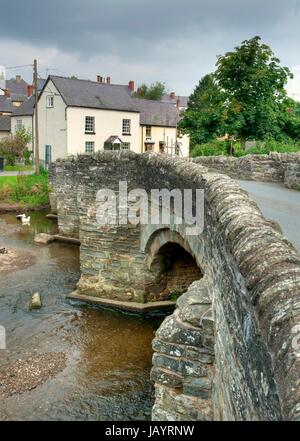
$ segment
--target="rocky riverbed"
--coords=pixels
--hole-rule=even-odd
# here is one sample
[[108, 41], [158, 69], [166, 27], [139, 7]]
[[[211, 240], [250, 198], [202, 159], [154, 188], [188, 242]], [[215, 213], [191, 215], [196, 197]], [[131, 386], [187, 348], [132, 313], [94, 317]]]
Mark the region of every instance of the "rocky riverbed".
[[[57, 230], [56, 224], [45, 218], [45, 213], [31, 213], [31, 226], [22, 226], [16, 219], [15, 214], [0, 215], [0, 248], [6, 248], [9, 253], [0, 255], [0, 325], [6, 329], [6, 350], [0, 349], [0, 420], [125, 420], [150, 419], [153, 402], [153, 385], [150, 380], [150, 374], [152, 353], [151, 343], [161, 319], [148, 319], [95, 308], [89, 308], [79, 303], [66, 300], [66, 296], [73, 290], [79, 278], [79, 247], [55, 242], [45, 246], [34, 243], [34, 236], [39, 233], [55, 234]], [[43, 307], [38, 310], [29, 310], [29, 300], [34, 292], [41, 292]]]

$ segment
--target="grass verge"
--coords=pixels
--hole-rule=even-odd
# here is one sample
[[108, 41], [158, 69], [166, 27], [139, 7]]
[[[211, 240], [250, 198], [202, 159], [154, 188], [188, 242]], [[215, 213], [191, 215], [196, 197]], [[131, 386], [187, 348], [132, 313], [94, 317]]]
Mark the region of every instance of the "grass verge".
[[38, 175], [24, 175], [20, 174], [17, 176], [0, 176], [0, 204], [10, 205], [14, 205], [18, 204], [19, 207], [27, 207], [31, 208], [48, 205], [49, 201], [49, 194], [50, 190], [48, 182], [48, 173], [42, 173]]

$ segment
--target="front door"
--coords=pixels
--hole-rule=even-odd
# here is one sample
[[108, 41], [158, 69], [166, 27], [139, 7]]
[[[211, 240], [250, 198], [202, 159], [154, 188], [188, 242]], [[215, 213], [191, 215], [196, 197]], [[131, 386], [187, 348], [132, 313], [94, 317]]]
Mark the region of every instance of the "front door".
[[45, 162], [46, 168], [52, 161], [52, 146], [50, 145], [46, 145], [45, 148]]

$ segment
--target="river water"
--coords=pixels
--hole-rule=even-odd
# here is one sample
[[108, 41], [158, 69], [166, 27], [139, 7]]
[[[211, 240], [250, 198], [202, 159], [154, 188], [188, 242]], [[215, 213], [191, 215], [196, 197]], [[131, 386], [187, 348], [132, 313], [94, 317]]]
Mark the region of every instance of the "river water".
[[[56, 233], [56, 223], [45, 218], [45, 213], [31, 213], [31, 226], [22, 226], [13, 214], [0, 216], [0, 248], [4, 247], [17, 256], [9, 271], [0, 271], [0, 324], [6, 328], [6, 350], [0, 350], [0, 369], [18, 360], [22, 360], [33, 354], [42, 354], [52, 352], [64, 352], [67, 360], [65, 369], [52, 378], [31, 390], [23, 393], [16, 393], [4, 398], [0, 396], [0, 420], [139, 420], [150, 419], [151, 407], [153, 403], [153, 388], [149, 379], [152, 353], [151, 344], [156, 329], [161, 319], [155, 318], [143, 318], [85, 306], [79, 303], [66, 300], [66, 295], [72, 291], [80, 276], [79, 269], [79, 247], [55, 242], [47, 246], [33, 244], [34, 235], [39, 232]], [[41, 293], [43, 305], [42, 309], [35, 311], [29, 311], [28, 304], [31, 295], [37, 291]]]

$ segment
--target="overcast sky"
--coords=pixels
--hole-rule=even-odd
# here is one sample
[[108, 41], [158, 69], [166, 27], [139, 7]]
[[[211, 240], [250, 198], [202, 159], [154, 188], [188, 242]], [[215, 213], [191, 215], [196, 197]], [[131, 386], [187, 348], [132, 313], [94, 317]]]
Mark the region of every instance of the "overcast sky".
[[[289, 86], [289, 93], [300, 94], [300, 0], [53, 0], [49, 1], [33, 0], [0, 1], [0, 65], [8, 67], [30, 64], [35, 56], [38, 60], [40, 75], [44, 77], [48, 73], [59, 75], [75, 75], [81, 78], [95, 79], [97, 74], [112, 77], [112, 82], [122, 84], [132, 80], [139, 84], [143, 82], [151, 83], [157, 80], [164, 81], [170, 91], [189, 95], [201, 77], [205, 74], [214, 70], [217, 55], [222, 54], [231, 49], [242, 41], [259, 34], [265, 43], [270, 45], [283, 64], [291, 68], [296, 73], [295, 78]], [[28, 81], [32, 78], [30, 68], [7, 70], [7, 78], [20, 72]]]

